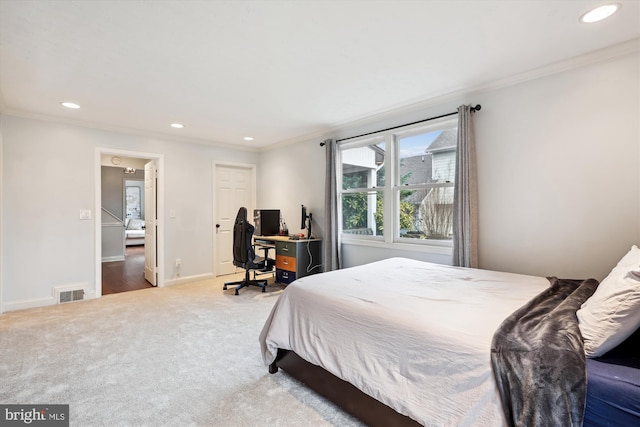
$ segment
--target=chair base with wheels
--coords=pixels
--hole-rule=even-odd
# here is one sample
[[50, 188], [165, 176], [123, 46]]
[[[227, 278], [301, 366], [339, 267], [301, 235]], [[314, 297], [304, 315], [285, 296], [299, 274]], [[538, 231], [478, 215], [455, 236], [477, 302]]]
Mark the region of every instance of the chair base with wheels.
[[275, 259], [269, 258], [269, 251], [271, 248], [275, 249], [275, 246], [271, 245], [265, 245], [261, 244], [258, 248], [264, 251], [264, 256], [261, 258], [264, 260], [264, 264], [262, 268], [253, 271], [253, 279], [255, 280], [258, 276], [267, 274], [271, 274], [272, 277], [275, 277]]
[[223, 284], [223, 290], [227, 290], [227, 286], [233, 286], [237, 285], [235, 289], [235, 295], [239, 295], [239, 290], [244, 287], [253, 286], [257, 286], [262, 288], [262, 292], [266, 292], [267, 280], [265, 279], [250, 279], [250, 270], [245, 270], [245, 277], [243, 281], [227, 282]]

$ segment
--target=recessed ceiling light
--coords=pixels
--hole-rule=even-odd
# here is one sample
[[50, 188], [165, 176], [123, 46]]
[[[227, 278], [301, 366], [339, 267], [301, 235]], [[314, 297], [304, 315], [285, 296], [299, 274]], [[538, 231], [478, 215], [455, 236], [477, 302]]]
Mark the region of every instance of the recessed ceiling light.
[[620, 9], [620, 4], [616, 3], [611, 3], [594, 8], [587, 12], [582, 15], [579, 20], [584, 23], [592, 23], [600, 21], [607, 18], [613, 14]]
[[247, 136], [247, 137], [242, 138], [246, 141], [252, 141], [255, 139], [252, 137]]
[[184, 128], [184, 125], [179, 123], [172, 123], [170, 126], [177, 129], [181, 129]]
[[70, 102], [61, 102], [61, 105], [67, 108], [74, 109], [79, 109], [80, 107], [78, 104]]

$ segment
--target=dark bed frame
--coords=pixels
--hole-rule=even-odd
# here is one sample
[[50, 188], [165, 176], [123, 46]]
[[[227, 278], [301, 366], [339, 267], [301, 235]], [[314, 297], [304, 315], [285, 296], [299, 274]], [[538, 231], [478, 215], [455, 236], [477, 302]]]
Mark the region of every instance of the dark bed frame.
[[361, 391], [353, 385], [337, 377], [320, 367], [310, 363], [292, 351], [279, 349], [276, 359], [269, 367], [269, 371], [272, 375], [278, 372], [278, 368], [282, 368], [286, 373], [300, 381], [316, 392], [328, 399], [350, 414], [358, 418], [371, 427], [415, 427], [421, 425], [412, 419], [396, 411]]

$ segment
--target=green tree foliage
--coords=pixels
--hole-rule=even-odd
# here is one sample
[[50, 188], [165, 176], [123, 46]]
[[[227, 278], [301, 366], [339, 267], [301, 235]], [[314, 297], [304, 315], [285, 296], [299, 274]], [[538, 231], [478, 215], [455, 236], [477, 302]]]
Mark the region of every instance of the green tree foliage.
[[[413, 220], [415, 213], [415, 206], [405, 200], [415, 192], [411, 190], [400, 190], [400, 229], [413, 229]], [[400, 184], [405, 184], [411, 176], [411, 172], [409, 172], [402, 176], [400, 180]]]
[[343, 224], [343, 229], [347, 230], [351, 229], [364, 228], [367, 226], [367, 197], [365, 192], [358, 193], [344, 194], [342, 200]]
[[[363, 228], [367, 227], [367, 197], [365, 192], [359, 193], [344, 194], [342, 200], [342, 214], [343, 223], [342, 225], [344, 230]], [[362, 173], [343, 174], [343, 189], [362, 188], [366, 186], [366, 175]]]
[[[367, 214], [368, 204], [366, 191], [357, 193], [344, 194], [342, 199], [343, 225], [344, 230], [363, 228], [367, 228]], [[411, 190], [400, 190], [400, 227], [404, 229], [411, 229], [413, 226], [413, 219], [415, 215], [415, 206], [410, 203], [405, 199], [415, 192]], [[366, 171], [349, 174], [343, 174], [343, 189], [362, 188], [366, 188]], [[384, 204], [383, 195], [380, 191], [376, 193], [376, 210], [374, 214], [376, 225], [376, 235], [383, 235], [384, 227]], [[377, 181], [380, 186], [383, 186], [385, 181], [384, 165], [377, 172]], [[409, 180], [411, 173], [408, 173], [401, 177], [401, 185]]]
[[[415, 206], [405, 200], [415, 192], [412, 190], [400, 190], [400, 228], [411, 229], [413, 226], [413, 219], [415, 212]], [[383, 214], [383, 197], [381, 193], [377, 194], [375, 215], [377, 235], [383, 235], [383, 225], [384, 221]], [[378, 170], [378, 183], [383, 183], [380, 185], [384, 185], [384, 166]], [[401, 177], [401, 184], [405, 184], [409, 179], [411, 175], [411, 171]]]

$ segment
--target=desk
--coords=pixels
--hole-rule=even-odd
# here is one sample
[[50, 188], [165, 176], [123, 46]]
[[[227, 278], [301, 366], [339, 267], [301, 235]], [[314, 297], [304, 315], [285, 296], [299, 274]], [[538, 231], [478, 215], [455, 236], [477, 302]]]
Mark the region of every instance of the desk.
[[276, 252], [276, 282], [288, 284], [301, 277], [321, 272], [322, 268], [321, 245], [322, 239], [306, 239], [292, 240], [286, 236], [254, 236], [254, 242], [257, 246], [262, 245], [275, 246]]

